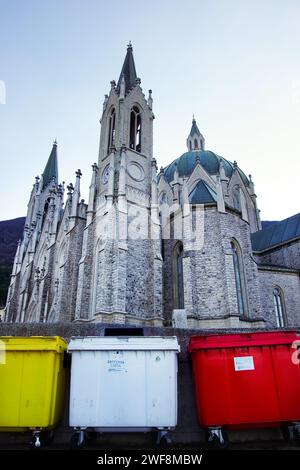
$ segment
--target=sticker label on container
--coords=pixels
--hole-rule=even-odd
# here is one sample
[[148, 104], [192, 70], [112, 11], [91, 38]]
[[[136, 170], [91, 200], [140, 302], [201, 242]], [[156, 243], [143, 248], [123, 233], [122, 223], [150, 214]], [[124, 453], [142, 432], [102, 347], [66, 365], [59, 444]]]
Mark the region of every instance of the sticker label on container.
[[234, 357], [234, 363], [235, 371], [253, 370], [255, 369], [254, 364], [253, 356], [245, 356], [241, 357]]
[[125, 365], [125, 361], [123, 360], [109, 360], [107, 361], [108, 367], [108, 372], [125, 372], [126, 370]]

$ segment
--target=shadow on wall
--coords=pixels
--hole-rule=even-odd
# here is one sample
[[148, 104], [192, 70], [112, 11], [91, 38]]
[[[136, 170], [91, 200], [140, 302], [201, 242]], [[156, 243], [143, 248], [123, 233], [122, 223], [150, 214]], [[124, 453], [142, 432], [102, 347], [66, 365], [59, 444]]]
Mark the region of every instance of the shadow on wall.
[[20, 217], [12, 220], [0, 221], [0, 316], [1, 314], [1, 308], [5, 306], [6, 302], [7, 293], [10, 281], [10, 276], [12, 271], [13, 263], [18, 241], [22, 236], [24, 228], [25, 221], [25, 217]]

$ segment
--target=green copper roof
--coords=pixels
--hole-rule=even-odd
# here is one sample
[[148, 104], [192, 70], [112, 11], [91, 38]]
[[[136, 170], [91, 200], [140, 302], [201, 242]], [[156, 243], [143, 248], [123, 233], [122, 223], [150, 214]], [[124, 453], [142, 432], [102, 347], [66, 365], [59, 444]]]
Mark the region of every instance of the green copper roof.
[[52, 150], [48, 159], [46, 166], [42, 175], [43, 177], [43, 190], [54, 178], [57, 183], [58, 181], [58, 173], [57, 152], [57, 145], [56, 140], [53, 144]]
[[117, 85], [119, 90], [121, 88], [120, 87], [123, 75], [124, 75], [125, 81], [125, 93], [127, 94], [130, 90], [136, 83], [137, 76], [135, 66], [132, 49], [132, 45], [130, 43], [127, 48], [127, 52], [126, 55]]
[[[168, 182], [172, 182], [176, 166], [180, 177], [186, 176], [190, 176], [194, 169], [198, 159], [202, 167], [211, 175], [215, 175], [219, 174], [220, 161], [224, 162], [223, 163], [226, 176], [229, 178], [231, 177], [234, 170], [234, 165], [230, 162], [224, 158], [218, 155], [211, 151], [205, 150], [201, 150], [197, 151], [190, 151], [185, 153], [175, 160], [164, 169], [164, 175]], [[238, 167], [238, 171], [245, 185], [249, 186], [249, 181], [245, 174]]]
[[252, 247], [254, 251], [261, 251], [266, 250], [280, 244], [285, 243], [297, 238], [300, 238], [300, 213], [283, 220], [275, 223], [262, 230], [256, 232], [251, 235]]
[[191, 204], [198, 204], [213, 203], [217, 201], [217, 194], [202, 180], [200, 180], [192, 191], [189, 196], [189, 200]]
[[190, 133], [191, 136], [195, 134], [199, 136], [201, 135], [199, 130], [195, 119], [193, 117], [192, 125]]

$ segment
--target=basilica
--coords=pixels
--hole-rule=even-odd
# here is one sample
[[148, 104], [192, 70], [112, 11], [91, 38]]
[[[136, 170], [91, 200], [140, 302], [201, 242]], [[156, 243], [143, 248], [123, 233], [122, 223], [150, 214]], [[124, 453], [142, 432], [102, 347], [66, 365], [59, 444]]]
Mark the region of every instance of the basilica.
[[105, 96], [102, 112], [98, 161], [92, 167], [88, 201], [81, 200], [80, 185], [82, 175], [79, 169], [75, 172], [75, 181], [66, 186], [58, 178], [57, 142], [54, 143], [43, 173], [35, 179], [29, 200], [24, 234], [17, 247], [5, 311], [5, 321], [12, 322], [98, 322], [108, 324], [151, 326], [173, 326], [185, 328], [275, 328], [300, 326], [300, 213], [262, 228], [254, 184], [251, 175], [247, 176], [236, 163], [207, 149], [206, 141], [193, 117], [184, 152], [165, 167], [159, 169], [153, 154], [153, 101], [151, 89], [145, 95], [136, 71], [132, 47], [129, 43], [118, 81], [111, 81], [109, 94]]

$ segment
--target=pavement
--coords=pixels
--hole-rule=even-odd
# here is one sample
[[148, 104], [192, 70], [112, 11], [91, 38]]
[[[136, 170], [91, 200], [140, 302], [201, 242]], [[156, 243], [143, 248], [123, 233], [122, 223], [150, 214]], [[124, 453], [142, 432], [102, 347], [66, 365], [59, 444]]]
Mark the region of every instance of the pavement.
[[[279, 441], [263, 441], [239, 442], [229, 443], [227, 449], [230, 450], [277, 450], [300, 451], [300, 445], [293, 441], [287, 442], [281, 440]], [[161, 450], [158, 446], [153, 446], [134, 447], [131, 445], [122, 444], [121, 446], [115, 445], [108, 447], [103, 444], [100, 440], [92, 443], [85, 444], [82, 450], [115, 451], [145, 450], [150, 451], [157, 451]], [[212, 446], [206, 443], [198, 442], [200, 443], [188, 444], [173, 444], [167, 447], [168, 450], [173, 451], [198, 451], [211, 450]], [[0, 441], [0, 450], [10, 450], [8, 451], [25, 450], [30, 449], [28, 442], [24, 443], [13, 442], [5, 443]], [[70, 450], [70, 443], [55, 443], [55, 441], [50, 445], [40, 448], [47, 450]]]

